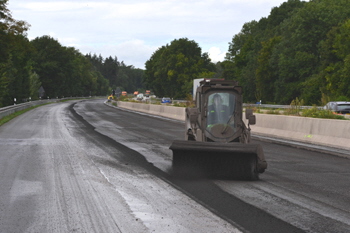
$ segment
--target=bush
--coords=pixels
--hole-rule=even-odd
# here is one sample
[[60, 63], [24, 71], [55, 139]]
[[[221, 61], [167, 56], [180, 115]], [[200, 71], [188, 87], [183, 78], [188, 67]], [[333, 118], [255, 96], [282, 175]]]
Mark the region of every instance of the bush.
[[278, 109], [269, 109], [271, 110], [267, 110], [266, 113], [267, 114], [281, 115], [280, 114], [280, 110]]
[[128, 101], [128, 96], [124, 96], [122, 95], [118, 97], [118, 100], [121, 101]]
[[298, 97], [294, 100], [293, 99], [290, 105], [290, 108], [286, 109], [284, 112], [285, 115], [293, 115], [300, 116], [301, 109], [301, 105], [302, 107], [304, 103], [303, 99], [299, 100]]
[[307, 117], [317, 118], [334, 119], [341, 119], [346, 120], [345, 116], [334, 114], [332, 111], [323, 109], [319, 109], [315, 106], [313, 107], [308, 109], [304, 109], [302, 112], [302, 116]]

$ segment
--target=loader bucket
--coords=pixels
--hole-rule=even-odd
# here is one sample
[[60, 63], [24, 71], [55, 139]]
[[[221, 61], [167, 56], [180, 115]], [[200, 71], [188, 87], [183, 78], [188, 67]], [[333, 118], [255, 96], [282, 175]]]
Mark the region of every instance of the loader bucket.
[[263, 173], [267, 166], [261, 145], [257, 144], [229, 143], [209, 142], [187, 141], [175, 140], [170, 147], [173, 152], [173, 161], [172, 166], [174, 175], [182, 177], [195, 176], [203, 176], [211, 178], [230, 178], [248, 180], [257, 180], [259, 177], [259, 173]]

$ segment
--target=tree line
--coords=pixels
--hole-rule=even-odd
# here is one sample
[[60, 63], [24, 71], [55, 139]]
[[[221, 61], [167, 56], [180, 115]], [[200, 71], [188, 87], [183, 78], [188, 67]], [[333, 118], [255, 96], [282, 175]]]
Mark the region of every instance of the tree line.
[[143, 92], [145, 90], [145, 86], [143, 82], [144, 73], [143, 69], [136, 68], [132, 65], [126, 65], [123, 61], [119, 62], [117, 57], [109, 57], [104, 59], [101, 55], [97, 56], [96, 54], [90, 55], [92, 54], [88, 54], [84, 56], [89, 60], [96, 70], [102, 74], [109, 82], [109, 86], [114, 90], [127, 91], [125, 92], [132, 93], [135, 91], [139, 91]]
[[305, 104], [323, 104], [330, 100], [350, 100], [350, 0], [311, 0], [307, 2], [296, 0], [289, 0], [272, 9], [268, 17], [245, 23], [239, 33], [234, 35], [228, 47], [228, 52], [224, 61], [214, 64], [206, 53], [204, 53], [196, 42], [187, 38], [176, 39], [157, 49], [145, 63], [145, 70], [135, 68], [118, 61], [116, 57], [103, 58], [94, 54], [83, 55], [76, 49], [60, 45], [58, 41], [48, 36], [43, 36], [30, 41], [25, 36], [30, 24], [23, 21], [14, 20], [6, 7], [7, 0], [0, 0], [0, 106], [11, 105], [15, 96], [19, 99], [37, 96], [38, 89], [42, 86], [47, 96], [53, 97], [70, 96], [104, 95], [110, 93], [112, 89], [126, 90], [128, 92], [150, 89], [158, 96], [167, 96], [175, 98], [185, 98], [192, 92], [192, 79], [203, 78], [221, 78], [238, 81], [244, 90], [244, 101], [253, 103], [261, 100], [265, 103], [288, 104], [296, 98], [303, 99]]
[[279, 6], [272, 9], [270, 15], [257, 21], [252, 21], [244, 24], [240, 33], [234, 36], [229, 45], [229, 50], [225, 60], [222, 64], [224, 71], [223, 77], [228, 79], [232, 78], [238, 80], [245, 90], [245, 101], [253, 102], [261, 100], [266, 103], [290, 104], [292, 100], [296, 98], [303, 99], [305, 104], [323, 104], [330, 100], [350, 100], [350, 0], [311, 0], [307, 2], [296, 0], [289, 0]]
[[[0, 107], [23, 102], [29, 99], [34, 100], [41, 98], [58, 98], [76, 96], [97, 96], [110, 94], [117, 87], [121, 90], [126, 90], [130, 92], [143, 87], [141, 81], [144, 71], [117, 61], [117, 58], [110, 57], [105, 59], [99, 56], [89, 54], [83, 55], [76, 48], [63, 46], [56, 40], [48, 36], [42, 36], [30, 41], [27, 37], [27, 32], [30, 26], [27, 22], [14, 19], [7, 7], [8, 0], [0, 0]], [[40, 89], [45, 92], [39, 92]]]
[[244, 24], [240, 32], [234, 36], [229, 44], [228, 52], [224, 61], [213, 65], [206, 54], [201, 54], [200, 49], [196, 43], [185, 38], [173, 41], [168, 45], [159, 48], [146, 63], [145, 80], [146, 84], [163, 94], [183, 98], [191, 91], [191, 80], [197, 78], [220, 78], [237, 80], [244, 89], [244, 101], [254, 103], [261, 100], [265, 103], [289, 104], [296, 98], [302, 99], [305, 104], [315, 104], [320, 105], [331, 100], [350, 100], [350, 0], [311, 0], [307, 2], [296, 0], [289, 0], [272, 9], [269, 16], [258, 21], [253, 20]]

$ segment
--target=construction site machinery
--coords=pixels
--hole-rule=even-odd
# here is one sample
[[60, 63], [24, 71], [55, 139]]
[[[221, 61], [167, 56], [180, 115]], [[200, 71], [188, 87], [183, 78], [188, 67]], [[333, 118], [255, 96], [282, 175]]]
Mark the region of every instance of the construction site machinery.
[[259, 173], [263, 173], [267, 167], [267, 165], [261, 145], [251, 143], [250, 125], [255, 124], [256, 119], [251, 109], [245, 110], [246, 125], [242, 119], [243, 113], [242, 87], [238, 86], [238, 82], [232, 80], [208, 79], [200, 82], [196, 92], [195, 103], [195, 107], [186, 109], [185, 134], [185, 140], [175, 140], [170, 147], [173, 153], [173, 160], [172, 165], [173, 171], [176, 176], [184, 176], [198, 174], [208, 177], [233, 178], [248, 180], [259, 180]]

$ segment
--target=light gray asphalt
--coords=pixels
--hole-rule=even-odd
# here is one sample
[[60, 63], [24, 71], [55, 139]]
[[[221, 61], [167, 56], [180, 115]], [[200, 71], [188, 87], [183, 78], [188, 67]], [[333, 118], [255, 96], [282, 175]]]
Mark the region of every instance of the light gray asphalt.
[[[161, 179], [150, 173], [147, 169], [152, 167], [136, 152], [98, 133], [71, 111], [72, 103], [67, 102], [48, 105], [32, 110], [16, 118], [0, 127], [0, 232], [126, 232], [213, 232], [217, 230], [221, 232], [238, 232], [236, 228]], [[98, 101], [95, 104], [103, 106], [102, 102]], [[111, 129], [117, 128], [110, 124]]]

